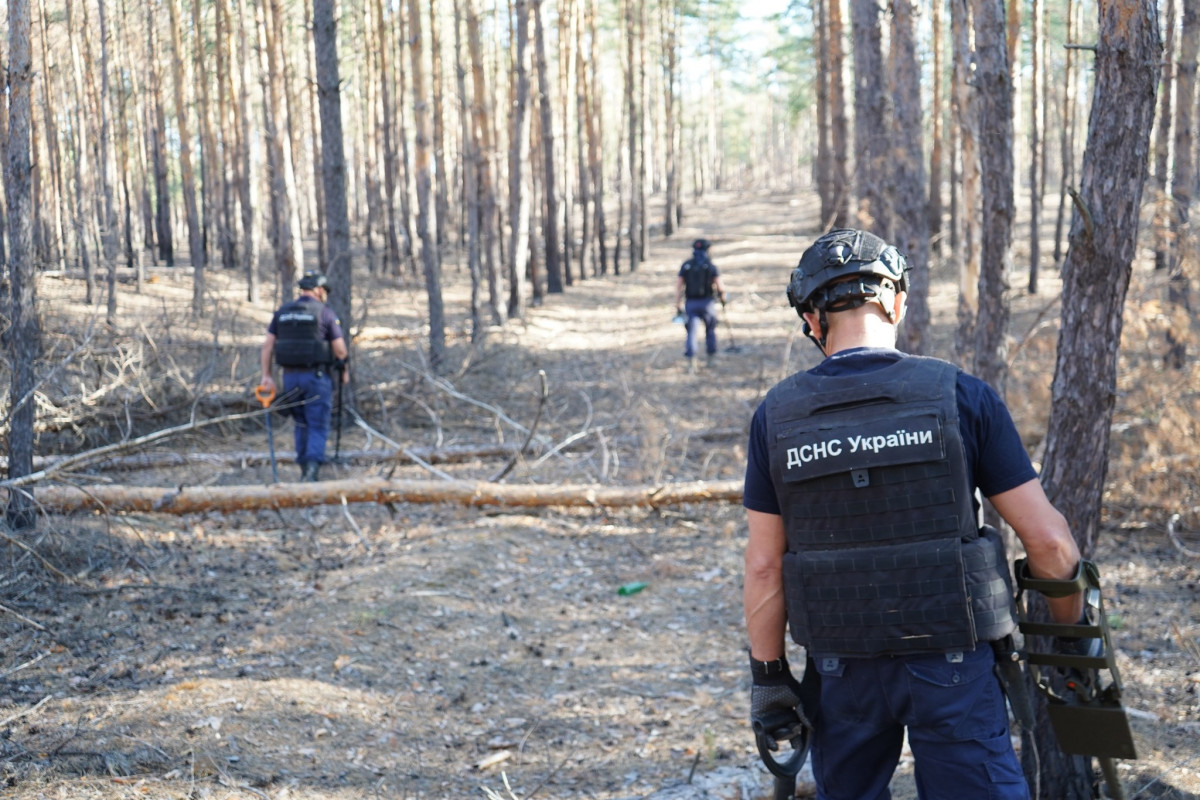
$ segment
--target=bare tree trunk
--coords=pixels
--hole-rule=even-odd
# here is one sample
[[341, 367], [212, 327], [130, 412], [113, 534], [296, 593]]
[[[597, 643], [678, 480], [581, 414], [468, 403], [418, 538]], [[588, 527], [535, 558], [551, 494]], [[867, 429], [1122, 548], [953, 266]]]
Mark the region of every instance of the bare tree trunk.
[[1175, 70], [1175, 27], [1176, 11], [1175, 0], [1166, 0], [1162, 23], [1165, 36], [1159, 112], [1156, 121], [1156, 135], [1154, 148], [1155, 166], [1153, 174], [1153, 196], [1154, 208], [1153, 229], [1155, 240], [1155, 270], [1166, 270], [1172, 256], [1171, 227], [1171, 204], [1168, 192], [1170, 181], [1171, 164], [1170, 164], [1174, 93], [1179, 90]]
[[[4, 144], [4, 180], [9, 248], [7, 253], [8, 297], [8, 328], [4, 334], [10, 361], [11, 377], [9, 397], [8, 478], [22, 477], [33, 472], [35, 405], [33, 395], [37, 383], [36, 362], [41, 350], [41, 332], [37, 309], [36, 270], [33, 255], [31, 175], [33, 171], [32, 152], [32, 18], [29, 0], [9, 0], [7, 21], [9, 48], [7, 79], [8, 124]], [[30, 497], [22, 491], [9, 492], [6, 514], [8, 523], [15, 529], [29, 528], [36, 522], [36, 513]]]
[[109, 45], [106, 6], [106, 0], [99, 0], [97, 7], [101, 42], [99, 111], [100, 115], [99, 164], [101, 188], [101, 236], [102, 254], [107, 276], [107, 299], [106, 318], [109, 326], [115, 326], [117, 313], [117, 245], [119, 235], [113, 187], [115, 167], [113, 157], [110, 104]]
[[890, 195], [887, 184], [888, 130], [887, 99], [884, 92], [884, 71], [878, 3], [874, 0], [851, 0], [851, 9], [853, 36], [855, 132], [855, 164], [859, 201], [859, 225], [886, 239], [892, 239], [892, 217]]
[[430, 157], [431, 153], [429, 112], [422, 59], [422, 44], [420, 10], [420, 0], [409, 0], [410, 18], [409, 40], [414, 109], [415, 137], [415, 171], [418, 205], [417, 232], [420, 239], [429, 309], [430, 336], [429, 351], [430, 368], [436, 372], [443, 366], [445, 353], [445, 325], [442, 298], [440, 258], [433, 231], [430, 229], [431, 193]]
[[446, 146], [446, 133], [444, 119], [444, 93], [443, 61], [440, 29], [441, 25], [439, 15], [440, 4], [438, 0], [429, 0], [432, 104], [432, 149], [434, 173], [434, 202], [433, 207], [436, 225], [436, 241], [439, 246], [448, 243], [451, 217], [447, 177]]
[[589, 268], [592, 275], [596, 275], [596, 246], [592, 223], [594, 212], [590, 206], [592, 199], [591, 175], [588, 165], [588, 150], [590, 126], [590, 112], [587, 64], [584, 47], [584, 23], [586, 12], [586, 0], [580, 0], [578, 11], [574, 19], [574, 64], [576, 95], [576, 112], [577, 166], [579, 193], [579, 205], [581, 213], [581, 247], [579, 253], [579, 276], [582, 281], [587, 278]]
[[979, 311], [976, 322], [974, 372], [1003, 395], [1007, 369], [1007, 331], [1009, 315], [1007, 274], [1012, 262], [1012, 229], [1014, 214], [1013, 186], [1012, 85], [1007, 59], [1004, 0], [972, 0], [975, 36], [975, 64], [974, 83], [979, 99], [980, 161], [983, 180], [982, 209], [981, 265], [979, 280]]
[[389, 47], [382, 0], [373, 0], [374, 14], [378, 25], [376, 33], [380, 77], [379, 84], [382, 118], [381, 132], [384, 165], [383, 174], [383, 204], [385, 232], [385, 255], [382, 269], [385, 274], [398, 274], [400, 270], [400, 245], [396, 214], [396, 177], [398, 173], [398, 156], [394, 138], [394, 121], [396, 113], [392, 88], [392, 71], [389, 59]]
[[67, 243], [65, 220], [69, 213], [66, 203], [66, 187], [62, 172], [62, 162], [58, 128], [49, 98], [56, 95], [50, 83], [53, 65], [48, 43], [48, 27], [45, 0], [39, 0], [38, 7], [39, 29], [41, 48], [41, 67], [38, 71], [41, 75], [43, 121], [50, 178], [53, 188], [54, 199], [52, 203], [54, 244], [53, 249], [53, 258], [58, 264], [60, 269], [67, 269]]
[[1194, 131], [1196, 108], [1194, 104], [1198, 53], [1200, 49], [1200, 1], [1184, 0], [1178, 69], [1175, 126], [1174, 170], [1171, 195], [1174, 212], [1171, 217], [1172, 256], [1168, 262], [1168, 288], [1167, 309], [1171, 319], [1165, 334], [1166, 344], [1165, 363], [1175, 369], [1184, 369], [1187, 359], [1188, 332], [1192, 324], [1190, 294], [1184, 266], [1194, 262], [1196, 253], [1195, 238], [1190, 227], [1190, 205], [1195, 188]]
[[905, 323], [900, 329], [898, 346], [906, 352], [921, 354], [925, 352], [925, 339], [930, 321], [928, 300], [929, 282], [929, 254], [927, 194], [922, 143], [922, 109], [920, 91], [920, 67], [916, 52], [915, 10], [911, 0], [892, 0], [891, 46], [888, 72], [891, 77], [894, 114], [894, 144], [890, 161], [894, 184], [895, 226], [892, 239], [907, 256], [913, 269], [908, 273], [908, 304]]
[[338, 29], [334, 10], [335, 0], [313, 0], [313, 38], [320, 117], [322, 162], [321, 170], [328, 242], [327, 250], [329, 257], [328, 278], [331, 286], [330, 303], [348, 328], [352, 323], [352, 275], [350, 251], [350, 228], [346, 195], [346, 166], [344, 152], [341, 101], [341, 85], [338, 56]]
[[200, 187], [198, 191], [200, 216], [201, 248], [206, 266], [210, 255], [214, 226], [214, 209], [217, 205], [216, 196], [217, 182], [214, 176], [219, 173], [222, 157], [217, 151], [212, 123], [209, 80], [210, 72], [206, 57], [208, 47], [203, 26], [202, 0], [193, 0], [192, 24], [193, 32], [193, 81], [195, 88], [197, 130], [200, 158]]
[[851, 225], [850, 203], [852, 191], [848, 164], [850, 140], [849, 127], [846, 112], [846, 100], [844, 79], [845, 55], [843, 45], [844, 25], [840, 0], [830, 0], [827, 35], [829, 47], [829, 92], [832, 159], [831, 187], [834, 199], [833, 206], [833, 227], [847, 227]]
[[1043, 121], [1041, 114], [1042, 107], [1043, 78], [1041, 74], [1040, 49], [1044, 11], [1043, 0], [1032, 0], [1031, 19], [1031, 56], [1029, 94], [1030, 106], [1029, 130], [1030, 158], [1029, 170], [1030, 212], [1030, 235], [1029, 240], [1030, 254], [1028, 292], [1035, 295], [1038, 290], [1040, 247], [1040, 230], [1042, 199], [1041, 193], [1042, 179], [1040, 172], [1043, 162], [1041, 153]]
[[[155, 0], [147, 3], [147, 60], [153, 109], [152, 158], [154, 173], [156, 208], [155, 225], [159, 250], [159, 257], [169, 268], [175, 265], [169, 181], [169, 170], [166, 152], [166, 126], [161, 73], [157, 43], [156, 5], [163, 0]], [[75, 38], [71, 37], [73, 51]], [[68, 0], [68, 10], [72, 3]], [[73, 31], [75, 25], [69, 23]]]
[[474, 124], [474, 108], [479, 98], [468, 95], [466, 79], [467, 67], [463, 55], [469, 51], [464, 36], [465, 19], [459, 0], [453, 0], [453, 11], [455, 23], [455, 69], [457, 89], [460, 103], [459, 110], [462, 144], [462, 200], [466, 218], [467, 252], [467, 261], [471, 284], [470, 303], [472, 343], [480, 342], [483, 338], [484, 328], [481, 297], [483, 280], [481, 249], [481, 211], [479, 181], [480, 147], [478, 132]]
[[300, 224], [292, 157], [290, 125], [286, 102], [284, 69], [280, 53], [282, 33], [281, 11], [277, 0], [266, 0], [259, 8], [259, 34], [260, 48], [266, 61], [264, 72], [265, 92], [264, 113], [266, 127], [265, 134], [267, 145], [271, 152], [271, 181], [272, 205], [275, 227], [273, 242], [275, 249], [277, 277], [281, 291], [286, 294], [304, 269]]
[[217, 216], [218, 248], [223, 269], [232, 270], [236, 268], [236, 257], [237, 240], [234, 212], [234, 177], [236, 173], [236, 159], [239, 148], [237, 126], [231, 122], [236, 119], [236, 109], [231, 71], [232, 63], [232, 16], [228, 0], [217, 0], [215, 49], [217, 88], [217, 132], [219, 136], [221, 157], [218, 164], [220, 200]]
[[933, 71], [932, 92], [930, 107], [931, 123], [928, 216], [928, 232], [932, 258], [940, 255], [942, 251], [944, 205], [942, 188], [945, 162], [944, 131], [945, 110], [944, 105], [945, 87], [944, 66], [945, 34], [943, 16], [945, 4], [938, 0], [932, 3], [932, 39], [931, 43]]
[[[559, 114], [562, 121], [562, 157], [557, 168], [563, 179], [562, 226], [562, 272], [565, 284], [568, 288], [574, 284], [572, 261], [575, 248], [574, 221], [575, 193], [571, 178], [571, 154], [572, 138], [570, 133], [572, 88], [571, 83], [571, 69], [578, 43], [574, 34], [575, 20], [578, 16], [575, 6], [575, 0], [561, 0], [558, 5], [558, 46], [557, 61], [560, 110]], [[577, 134], [575, 142], [576, 152], [581, 152], [581, 141]], [[578, 121], [575, 127], [578, 133]]]
[[398, 30], [396, 58], [397, 68], [397, 103], [398, 117], [397, 134], [400, 145], [400, 215], [404, 234], [403, 257], [407, 259], [410, 273], [415, 276], [417, 272], [415, 241], [413, 222], [415, 215], [412, 211], [413, 181], [405, 111], [407, 75], [403, 57], [403, 43], [408, 42], [408, 5], [402, 3], [396, 10], [396, 18]]
[[955, 351], [960, 364], [971, 361], [978, 305], [980, 261], [980, 211], [979, 120], [971, 89], [970, 66], [972, 58], [970, 46], [971, 13], [968, 0], [951, 0], [954, 65], [954, 87], [953, 108], [959, 140], [960, 157], [954, 160], [960, 167], [961, 202], [951, 202], [961, 229], [960, 241], [953, 249], [960, 260], [958, 265], [959, 283]]
[[555, 144], [544, 30], [541, 9], [541, 0], [532, 0], [532, 11], [535, 33], [536, 64], [538, 77], [538, 104], [540, 115], [544, 171], [543, 181], [544, 193], [543, 237], [545, 248], [545, 261], [548, 293], [563, 293], [562, 263], [560, 258], [558, 220], [559, 211], [556, 178]]
[[[90, 169], [91, 157], [91, 140], [96, 136], [85, 100], [84, 74], [87, 67], [80, 53], [79, 40], [83, 37], [70, 37], [69, 46], [71, 61], [71, 86], [78, 101], [73, 111], [71, 146], [74, 164], [73, 226], [78, 262], [84, 273], [85, 290], [85, 302], [90, 305], [94, 302], [96, 287], [95, 265], [92, 260], [92, 227], [95, 215], [88, 209], [88, 199], [92, 191], [90, 184], [94, 170]], [[65, 9], [68, 27], [73, 27], [77, 22], [74, 2], [67, 0]]]
[[245, 0], [234, 0], [237, 4], [238, 46], [238, 73], [237, 126], [239, 131], [237, 159], [239, 170], [237, 181], [241, 213], [242, 233], [242, 263], [247, 279], [247, 299], [252, 303], [258, 303], [261, 295], [258, 255], [258, 227], [256, 223], [257, 195], [257, 183], [254, 179], [254, 166], [251, 144], [252, 134], [250, 118], [250, 103], [249, 52], [247, 27], [250, 23], [246, 17]]
[[[1075, 169], [1075, 151], [1077, 114], [1076, 109], [1078, 63], [1073, 49], [1068, 48], [1065, 54], [1062, 109], [1063, 121], [1060, 138], [1060, 180], [1059, 201], [1054, 240], [1054, 264], [1061, 264], [1063, 253], [1062, 244], [1064, 240], [1063, 232], [1069, 200], [1069, 187], [1074, 183]], [[1072, 42], [1080, 28], [1078, 17], [1081, 4], [1071, 0], [1067, 0], [1066, 8], [1067, 40]]]
[[525, 179], [530, 147], [530, 116], [528, 110], [530, 90], [530, 56], [528, 44], [529, 34], [529, 3], [541, 0], [515, 0], [514, 4], [516, 29], [514, 35], [516, 50], [514, 71], [515, 89], [511, 118], [509, 149], [509, 285], [510, 291], [507, 313], [509, 319], [523, 319], [525, 314], [526, 269], [528, 265], [530, 204]]
[[[307, 100], [312, 154], [313, 191], [315, 204], [314, 220], [318, 244], [317, 261], [319, 270], [328, 273], [331, 257], [328, 249], [330, 236], [326, 228], [324, 162], [322, 147], [322, 132], [319, 120], [320, 112], [320, 79], [316, 77], [317, 42], [315, 28], [310, 28], [308, 37], [312, 49], [306, 49], [305, 61], [308, 72], [306, 84], [309, 91], [304, 93]], [[316, 19], [312, 9], [312, 0], [305, 0], [305, 19]], [[344, 162], [343, 158], [343, 198], [345, 197]], [[379, 81], [386, 84], [386, 75]], [[382, 51], [376, 57], [383, 58]], [[342, 317], [349, 323], [349, 317]]]
[[184, 53], [181, 38], [181, 25], [178, 0], [166, 0], [168, 8], [172, 53], [175, 109], [177, 116], [179, 132], [179, 157], [181, 177], [181, 189], [184, 201], [189, 240], [189, 250], [193, 271], [192, 313], [198, 316], [205, 315], [204, 293], [205, 289], [204, 269], [205, 261], [203, 236], [197, 204], [195, 178], [192, 161], [192, 141], [189, 117], [185, 95]]
[[[1051, 502], [1066, 515], [1085, 559], [1095, 552], [1099, 532], [1104, 485], [1106, 477], [1124, 307], [1136, 245], [1143, 186], [1147, 175], [1149, 135], [1152, 127], [1161, 48], [1155, 1], [1099, 0], [1099, 34], [1094, 67], [1095, 87], [1069, 249], [1063, 266], [1062, 323], [1059, 334], [1051, 407], [1041, 479]], [[1025, 733], [1022, 752], [1027, 774], [1035, 773], [1043, 796], [1070, 800], [1091, 798], [1091, 769], [1082, 757], [1065, 758], [1055, 744], [1044, 704], [1032, 737]]]
[[624, 79], [627, 123], [629, 213], [628, 235], [629, 249], [629, 272], [635, 271], [641, 260], [641, 237], [640, 222], [642, 213], [639, 159], [641, 155], [640, 139], [642, 126], [641, 104], [637, 81], [638, 73], [637, 64], [638, 44], [640, 40], [640, 28], [634, 6], [639, 0], [623, 0], [625, 48], [625, 75]]
[[680, 145], [680, 124], [678, 118], [678, 59], [679, 55], [678, 32], [680, 21], [680, 8], [677, 0], [667, 0], [662, 5], [662, 24], [664, 36], [664, 55], [663, 78], [664, 111], [665, 175], [666, 181], [663, 226], [664, 237], [674, 235], [679, 211], [679, 187], [678, 152]]
[[588, 0], [587, 24], [589, 45], [588, 62], [589, 110], [587, 116], [588, 161], [593, 193], [592, 199], [595, 217], [597, 252], [597, 260], [593, 264], [593, 274], [607, 274], [607, 225], [604, 207], [605, 196], [602, 151], [602, 138], [603, 134], [601, 89], [598, 79], [597, 35], [596, 22], [598, 0]]
[[499, 250], [498, 211], [493, 166], [494, 143], [491, 135], [493, 110], [489, 100], [490, 95], [485, 80], [479, 19], [474, 0], [464, 0], [466, 22], [471, 63], [473, 99], [472, 106], [473, 127], [479, 144], [475, 152], [480, 210], [482, 267], [488, 287], [488, 309], [492, 324], [499, 325], [505, 320], [499, 280], [500, 261]]

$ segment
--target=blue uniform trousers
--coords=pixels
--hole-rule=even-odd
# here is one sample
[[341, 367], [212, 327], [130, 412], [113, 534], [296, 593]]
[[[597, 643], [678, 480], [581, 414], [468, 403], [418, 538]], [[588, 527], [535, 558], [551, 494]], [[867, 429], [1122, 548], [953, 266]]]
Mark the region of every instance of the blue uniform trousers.
[[686, 299], [685, 310], [687, 316], [686, 331], [685, 356], [692, 358], [697, 352], [698, 331], [700, 323], [704, 323], [706, 352], [709, 356], [717, 352], [716, 332], [718, 319], [716, 313], [716, 302], [714, 298]]
[[993, 672], [994, 652], [986, 642], [971, 652], [857, 659], [814, 658], [822, 679], [820, 716], [813, 741], [812, 755], [819, 800], [888, 800], [891, 796], [888, 786], [900, 756], [905, 727], [915, 762], [915, 778], [921, 800], [1029, 800], [1028, 788], [1011, 743], [1005, 697]]
[[283, 377], [283, 384], [286, 402], [294, 405], [291, 412], [295, 422], [294, 436], [296, 459], [301, 466], [309, 462], [324, 463], [325, 451], [330, 425], [332, 407], [333, 387], [330, 372], [325, 369], [315, 370], [286, 370]]

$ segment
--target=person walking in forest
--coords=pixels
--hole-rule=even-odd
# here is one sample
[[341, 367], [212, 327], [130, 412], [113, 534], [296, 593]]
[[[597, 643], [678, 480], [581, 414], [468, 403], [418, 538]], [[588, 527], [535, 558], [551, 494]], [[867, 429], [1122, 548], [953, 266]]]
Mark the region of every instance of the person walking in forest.
[[693, 241], [693, 254], [681, 267], [678, 273], [675, 305], [678, 316], [686, 315], [685, 325], [686, 335], [684, 356], [688, 359], [688, 371], [694, 370], [699, 325], [702, 321], [705, 329], [705, 344], [707, 356], [710, 362], [717, 352], [716, 332], [718, 321], [716, 307], [717, 298], [724, 305], [726, 296], [718, 270], [709, 257], [710, 242], [702, 238]]
[[338, 372], [340, 381], [349, 382], [347, 365], [348, 351], [340, 321], [332, 307], [327, 305], [329, 280], [322, 274], [307, 271], [298, 282], [300, 292], [297, 298], [281, 306], [273, 315], [261, 351], [261, 386], [273, 393], [276, 387], [271, 372], [272, 357], [283, 370], [283, 393], [280, 401], [289, 408], [295, 422], [294, 437], [297, 463], [301, 466], [301, 481], [317, 481], [320, 467], [324, 461], [332, 408], [333, 389], [331, 370]]
[[[994, 643], [1008, 638], [1017, 625], [1003, 538], [978, 520], [977, 487], [1017, 533], [1033, 577], [1071, 580], [1081, 567], [1080, 553], [1064, 517], [1049, 503], [1004, 403], [989, 385], [945, 361], [905, 354], [895, 349], [897, 327], [905, 314], [908, 263], [896, 248], [867, 232], [839, 228], [815, 240], [791, 274], [786, 297], [804, 321], [804, 331], [826, 357], [818, 366], [783, 380], [769, 391], [752, 418], [743, 501], [748, 520], [743, 600], [752, 680], [750, 720], [758, 726], [792, 708], [810, 730], [815, 780], [822, 800], [871, 800], [890, 797], [888, 789], [907, 728], [920, 798], [1028, 798], [1028, 789], [1011, 743], [1003, 690], [994, 673]], [[1047, 601], [1053, 620], [1072, 623], [1082, 618], [1082, 596], [1079, 592]], [[786, 658], [785, 630], [808, 656], [803, 684], [794, 679]]]

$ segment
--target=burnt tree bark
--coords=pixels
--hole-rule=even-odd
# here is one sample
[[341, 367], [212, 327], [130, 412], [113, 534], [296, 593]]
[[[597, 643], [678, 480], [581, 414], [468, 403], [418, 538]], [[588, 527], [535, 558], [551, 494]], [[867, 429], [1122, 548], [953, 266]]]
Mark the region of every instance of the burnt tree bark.
[[[1141, 200], [1148, 169], [1149, 138], [1153, 120], [1161, 47], [1155, 0], [1099, 0], [1099, 38], [1095, 56], [1095, 86], [1068, 253], [1063, 266], [1062, 318], [1052, 390], [1052, 403], [1041, 479], [1049, 498], [1066, 516], [1085, 558], [1094, 554], [1099, 531], [1102, 496], [1108, 465], [1109, 437], [1116, 395], [1116, 379], [1123, 310], [1136, 244]], [[1080, 758], [1067, 758], [1055, 747], [1044, 704], [1032, 735], [1024, 734], [1027, 775], [1035, 772], [1042, 796], [1070, 800], [1091, 798], [1090, 767]], [[1041, 757], [1036, 769], [1031, 765], [1035, 753]]]

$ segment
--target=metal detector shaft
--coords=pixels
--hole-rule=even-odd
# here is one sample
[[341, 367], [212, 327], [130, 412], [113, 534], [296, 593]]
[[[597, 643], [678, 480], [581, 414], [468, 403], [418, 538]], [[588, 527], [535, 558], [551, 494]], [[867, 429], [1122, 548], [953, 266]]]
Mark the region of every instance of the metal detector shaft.
[[335, 441], [335, 463], [340, 459], [340, 442], [342, 430], [344, 371], [344, 366], [336, 370], [337, 374], [338, 388], [336, 428]]
[[269, 450], [272, 473], [272, 483], [278, 483], [278, 476], [277, 465], [274, 447], [272, 421], [271, 417], [273, 413], [269, 407], [275, 396], [275, 392], [273, 388], [268, 390], [266, 387], [260, 385], [255, 388], [255, 395], [263, 407], [266, 411], [266, 426], [268, 434]]

